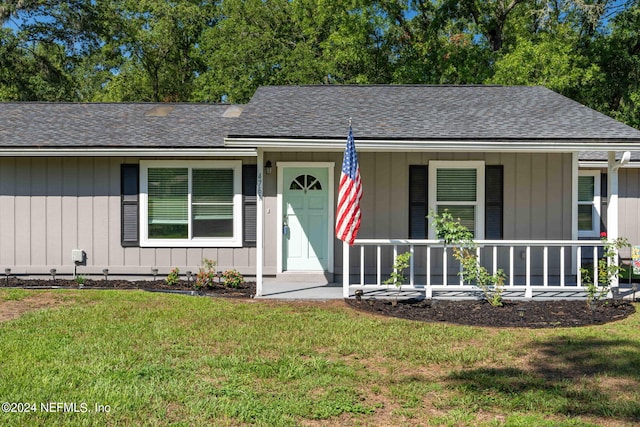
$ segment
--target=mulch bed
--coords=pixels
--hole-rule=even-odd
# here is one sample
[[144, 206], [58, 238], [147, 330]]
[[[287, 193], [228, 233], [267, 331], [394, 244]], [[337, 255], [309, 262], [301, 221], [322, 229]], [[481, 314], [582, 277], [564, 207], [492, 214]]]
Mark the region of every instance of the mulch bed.
[[254, 282], [248, 282], [238, 288], [232, 288], [226, 287], [220, 284], [216, 284], [212, 287], [198, 290], [194, 288], [193, 283], [183, 280], [179, 281], [176, 285], [168, 285], [164, 279], [158, 280], [141, 280], [137, 281], [121, 280], [99, 280], [87, 279], [81, 284], [74, 280], [58, 279], [47, 279], [43, 280], [33, 279], [23, 279], [12, 277], [8, 279], [0, 278], [0, 287], [18, 287], [28, 289], [43, 289], [58, 288], [81, 289], [95, 289], [140, 290], [162, 292], [170, 292], [203, 295], [215, 297], [240, 298], [253, 298], [256, 292], [256, 287]]
[[636, 312], [634, 305], [628, 301], [618, 300], [601, 300], [591, 309], [584, 300], [504, 301], [502, 307], [493, 307], [487, 301], [467, 300], [399, 300], [395, 306], [393, 301], [347, 299], [346, 303], [355, 309], [366, 312], [425, 322], [441, 322], [477, 326], [543, 328], [570, 327], [602, 324], [623, 319]]
[[[505, 301], [502, 307], [493, 307], [487, 301], [469, 300], [399, 300], [396, 304], [391, 300], [344, 299], [346, 305], [360, 311], [418, 321], [447, 323], [476, 326], [541, 328], [570, 327], [602, 324], [623, 319], [636, 312], [634, 305], [628, 301], [618, 300], [600, 300], [593, 308], [589, 308], [585, 300], [523, 301]], [[164, 279], [131, 281], [125, 280], [102, 280], [86, 279], [82, 285], [74, 280], [58, 279], [50, 279], [40, 280], [12, 277], [8, 279], [0, 277], [0, 287], [17, 287], [31, 289], [70, 288], [71, 289], [105, 289], [128, 290], [136, 289], [148, 291], [180, 293], [216, 297], [249, 299], [254, 297], [256, 292], [255, 282], [248, 282], [239, 288], [229, 288], [217, 283], [211, 288], [196, 290], [193, 286], [193, 282], [182, 280], [174, 286], [167, 285]]]

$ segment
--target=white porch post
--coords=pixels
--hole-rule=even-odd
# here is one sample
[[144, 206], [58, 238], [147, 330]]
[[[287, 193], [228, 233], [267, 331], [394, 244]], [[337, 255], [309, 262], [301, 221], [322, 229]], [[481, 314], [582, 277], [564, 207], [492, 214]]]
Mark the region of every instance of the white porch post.
[[[611, 150], [608, 154], [608, 194], [607, 217], [607, 241], [613, 241], [619, 237], [618, 220], [619, 222], [618, 207], [618, 194], [619, 190], [618, 185], [618, 166], [616, 163], [616, 153]], [[611, 287], [618, 287], [618, 279], [617, 277], [612, 280]], [[616, 250], [615, 261], [613, 262], [617, 262], [617, 252]]]
[[350, 248], [349, 243], [343, 242], [343, 297], [348, 299], [349, 295], [349, 274], [350, 268], [349, 263], [350, 261], [349, 256], [349, 252]]
[[263, 196], [263, 151], [259, 148], [257, 154], [257, 201], [256, 206], [257, 212], [256, 235], [257, 233], [256, 252], [256, 297], [262, 297], [263, 277], [264, 253], [264, 235], [263, 231], [264, 227]]

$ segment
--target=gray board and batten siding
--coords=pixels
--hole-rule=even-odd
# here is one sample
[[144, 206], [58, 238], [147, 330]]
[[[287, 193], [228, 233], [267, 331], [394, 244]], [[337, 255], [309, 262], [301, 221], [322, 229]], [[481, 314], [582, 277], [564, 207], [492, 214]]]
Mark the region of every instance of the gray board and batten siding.
[[[0, 266], [12, 268], [12, 274], [48, 274], [51, 268], [57, 268], [57, 274], [72, 274], [75, 268], [70, 256], [73, 249], [80, 249], [86, 252], [86, 265], [77, 266], [77, 274], [101, 274], [105, 267], [114, 275], [151, 275], [151, 268], [158, 268], [160, 274], [166, 274], [173, 267], [196, 272], [204, 257], [216, 260], [221, 269], [235, 268], [244, 274], [255, 275], [255, 247], [225, 248], [147, 248], [122, 246], [121, 165], [137, 163], [137, 158], [102, 157], [0, 157]], [[242, 162], [256, 162], [254, 158]]]
[[[123, 246], [121, 240], [121, 164], [136, 164], [138, 159], [126, 158], [2, 157], [0, 161], [0, 265], [11, 267], [14, 274], [45, 274], [54, 267], [62, 274], [73, 272], [70, 250], [78, 248], [87, 252], [86, 266], [78, 267], [78, 273], [100, 274], [103, 268], [109, 268], [110, 274], [149, 274], [151, 268], [156, 267], [162, 274], [174, 267], [196, 271], [203, 257], [215, 259], [221, 268], [235, 268], [248, 275], [255, 273], [255, 248], [147, 248]], [[359, 155], [364, 189], [362, 204], [363, 220], [359, 238], [409, 238], [409, 205], [408, 182], [410, 165], [428, 165], [430, 160], [483, 160], [488, 165], [502, 165], [504, 170], [504, 239], [554, 239], [571, 237], [571, 154], [523, 154], [378, 153], [366, 152]], [[276, 173], [271, 173], [264, 180], [265, 213], [265, 274], [275, 274], [276, 262]], [[341, 153], [272, 153], [267, 156], [273, 161], [329, 161], [340, 165]], [[335, 270], [340, 272], [342, 244], [334, 240]], [[334, 179], [338, 182], [340, 171], [336, 166]], [[256, 162], [245, 157], [242, 163]]]

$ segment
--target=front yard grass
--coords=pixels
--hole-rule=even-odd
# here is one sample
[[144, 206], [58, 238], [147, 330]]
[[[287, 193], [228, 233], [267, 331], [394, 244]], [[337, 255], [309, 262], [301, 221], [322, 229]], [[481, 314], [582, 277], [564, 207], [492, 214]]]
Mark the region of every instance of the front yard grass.
[[[52, 292], [63, 304], [24, 313], [18, 318], [0, 323], [0, 403], [14, 403], [0, 414], [0, 425], [253, 425], [276, 426], [317, 425], [390, 425], [631, 426], [640, 422], [640, 313], [616, 323], [575, 329], [499, 329], [416, 322], [367, 315], [347, 308], [341, 301], [320, 303], [232, 300], [127, 291], [62, 291]], [[0, 289], [0, 311], [6, 301], [37, 296], [40, 291], [23, 291], [18, 295]]]

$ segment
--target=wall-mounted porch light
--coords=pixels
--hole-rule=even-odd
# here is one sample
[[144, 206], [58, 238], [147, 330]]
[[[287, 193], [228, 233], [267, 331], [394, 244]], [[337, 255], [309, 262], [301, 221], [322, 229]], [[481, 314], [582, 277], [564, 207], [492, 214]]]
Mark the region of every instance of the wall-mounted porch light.
[[272, 162], [270, 160], [267, 160], [266, 164], [265, 162], [265, 173], [268, 175], [270, 175], [272, 171]]

